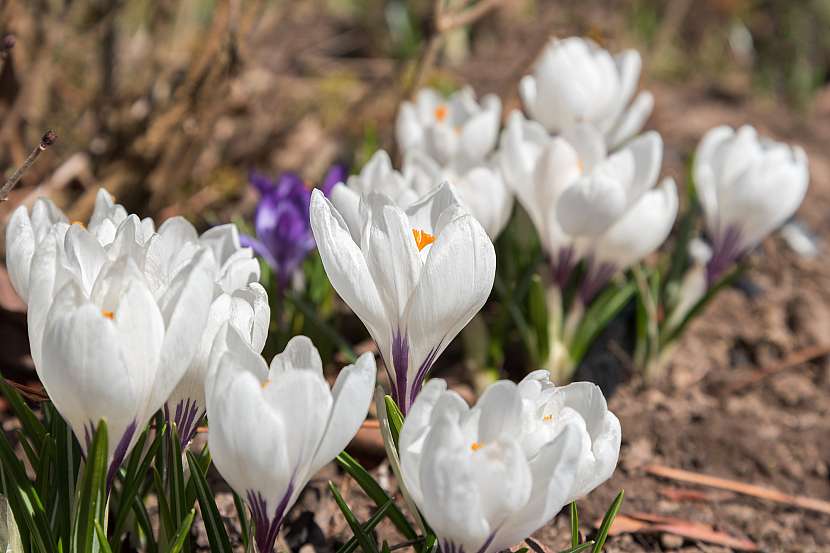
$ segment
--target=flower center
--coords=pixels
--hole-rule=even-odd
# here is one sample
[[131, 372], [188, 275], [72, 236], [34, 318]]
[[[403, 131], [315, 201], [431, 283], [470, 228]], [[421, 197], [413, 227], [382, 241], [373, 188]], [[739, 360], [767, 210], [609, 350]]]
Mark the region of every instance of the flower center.
[[473, 442], [471, 445], [471, 450], [473, 451], [477, 451], [483, 446], [481, 443], [477, 442]]
[[263, 390], [267, 388], [271, 383], [271, 379], [269, 377], [261, 382], [261, 387]]
[[110, 320], [114, 320], [114, 311], [102, 310], [101, 312], [102, 316]]
[[446, 118], [448, 114], [448, 109], [445, 105], [441, 104], [435, 108], [434, 112], [435, 118], [438, 122], [443, 122]]
[[553, 416], [551, 415], [546, 415], [543, 417], [543, 421], [547, 422], [551, 422], [553, 420]]
[[82, 229], [86, 229], [86, 225], [83, 222], [79, 221], [74, 221], [70, 224], [75, 225], [76, 225], [82, 228]]
[[417, 246], [419, 251], [423, 250], [427, 246], [435, 241], [435, 236], [428, 233], [422, 230], [418, 229], [412, 229], [413, 235]]

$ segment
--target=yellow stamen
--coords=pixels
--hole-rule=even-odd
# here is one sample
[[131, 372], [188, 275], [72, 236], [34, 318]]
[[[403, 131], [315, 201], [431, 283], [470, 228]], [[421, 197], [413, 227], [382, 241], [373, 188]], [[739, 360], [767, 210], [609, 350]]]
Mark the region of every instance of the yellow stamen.
[[474, 451], [478, 451], [482, 446], [483, 445], [478, 442], [473, 442], [471, 445], [471, 450]]
[[553, 416], [551, 415], [547, 415], [543, 417], [543, 421], [548, 422], [552, 421], [553, 420]]
[[578, 169], [580, 173], [584, 173], [584, 164], [582, 160], [578, 158], [577, 163]]
[[77, 225], [84, 229], [86, 229], [86, 225], [83, 222], [79, 221], [74, 221], [70, 224], [75, 225]]
[[102, 310], [101, 312], [102, 316], [108, 319], [113, 320], [114, 318], [114, 312], [106, 310]]
[[428, 245], [435, 241], [435, 236], [428, 233], [424, 231], [417, 229], [412, 229], [413, 235], [417, 246], [420, 252]]
[[435, 117], [438, 122], [443, 122], [446, 118], [448, 114], [448, 108], [443, 104], [436, 107], [434, 111]]
[[265, 379], [265, 380], [261, 382], [261, 387], [263, 390], [267, 388], [271, 383], [271, 379], [269, 378], [270, 379]]

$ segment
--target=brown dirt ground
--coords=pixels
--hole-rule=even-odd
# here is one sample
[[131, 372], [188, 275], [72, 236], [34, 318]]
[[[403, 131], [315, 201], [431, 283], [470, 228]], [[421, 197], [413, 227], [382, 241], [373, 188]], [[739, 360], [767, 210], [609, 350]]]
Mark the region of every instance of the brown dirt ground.
[[[751, 123], [779, 139], [795, 141], [805, 147], [811, 160], [811, 189], [797, 217], [817, 236], [821, 254], [811, 259], [797, 257], [778, 236], [768, 240], [753, 257], [752, 294], [736, 289], [726, 290], [691, 327], [677, 349], [665, 379], [648, 388], [636, 377], [619, 388], [609, 403], [622, 422], [623, 438], [620, 466], [612, 479], [580, 503], [583, 531], [587, 534], [620, 488], [627, 490], [622, 513], [645, 512], [705, 523], [729, 535], [754, 541], [763, 552], [830, 551], [830, 515], [740, 495], [659, 479], [646, 473], [645, 466], [660, 464], [830, 501], [830, 365], [825, 357], [799, 364], [734, 391], [734, 385], [804, 348], [830, 342], [830, 266], [824, 258], [830, 233], [830, 166], [830, 89], [822, 92], [807, 116], [795, 114], [772, 100], [752, 96], [740, 79], [728, 83], [697, 78], [682, 82], [659, 82], [646, 76], [644, 85], [654, 92], [658, 105], [649, 125], [662, 133], [667, 146], [665, 173], [683, 180], [685, 158], [705, 130], [718, 123]], [[516, 106], [515, 83], [549, 35], [586, 30], [585, 20], [601, 21], [602, 31], [620, 26], [599, 2], [564, 3], [571, 7], [561, 12], [545, 4], [531, 24], [508, 16], [483, 22], [489, 32], [475, 44], [471, 58], [454, 71], [483, 92], [498, 91], [508, 106]], [[348, 501], [364, 521], [370, 514], [370, 504], [354, 484], [330, 465], [314, 479], [292, 512], [282, 536], [282, 549], [328, 552], [350, 534], [325, 487], [328, 479], [337, 481]], [[270, 155], [270, 163], [283, 167], [307, 158], [310, 151], [323, 152], [313, 163], [320, 173], [339, 148], [324, 136], [319, 117], [291, 112], [285, 128], [275, 135], [282, 153]], [[11, 362], [13, 376], [32, 377], [19, 353], [26, 350], [24, 317], [17, 311], [6, 282], [0, 279], [4, 372]], [[605, 550], [611, 552], [682, 551], [725, 552], [733, 549], [665, 535], [639, 533], [612, 537]], [[327, 59], [315, 57], [316, 50], [296, 60], [290, 50], [280, 56], [259, 55], [259, 61], [279, 75], [269, 85], [298, 86], [280, 99], [291, 105], [315, 83], [296, 81], [284, 67], [296, 63], [300, 72]], [[566, 546], [567, 516], [560, 516], [535, 536], [553, 552]], [[384, 125], [391, 122], [395, 103], [392, 94], [385, 94], [360, 112]], [[326, 36], [325, 25], [311, 25], [317, 14], [300, 12], [286, 23], [312, 39]], [[389, 68], [382, 64], [367, 73], [367, 83], [382, 82]], [[382, 483], [392, 491], [395, 482], [384, 463], [375, 469]], [[226, 492], [218, 498], [224, 513], [232, 518], [233, 506]], [[386, 521], [379, 528], [379, 535], [397, 542], [394, 532]], [[585, 8], [580, 19], [572, 19], [573, 5]], [[248, 161], [268, 157], [247, 152], [239, 155]], [[233, 209], [250, 208], [250, 196]], [[261, 119], [263, 115], [254, 108], [247, 115]], [[355, 101], [348, 93], [343, 102]], [[15, 422], [6, 420], [6, 431]]]

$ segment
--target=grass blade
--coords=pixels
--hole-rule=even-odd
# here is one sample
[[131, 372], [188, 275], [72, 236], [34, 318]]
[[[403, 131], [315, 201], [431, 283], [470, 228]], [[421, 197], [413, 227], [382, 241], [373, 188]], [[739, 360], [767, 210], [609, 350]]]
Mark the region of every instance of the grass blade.
[[595, 545], [595, 542], [592, 540], [586, 542], [562, 551], [559, 553], [579, 553], [588, 549]]
[[184, 545], [186, 540], [189, 536], [191, 526], [195, 517], [195, 508], [193, 508], [184, 519], [176, 534], [172, 544], [168, 553], [179, 553]]
[[571, 547], [575, 547], [579, 545], [580, 538], [579, 533], [579, 523], [577, 506], [575, 501], [572, 501], [570, 505], [570, 515], [571, 537]]
[[212, 553], [231, 553], [232, 551], [227, 532], [215, 502], [213, 495], [194, 455], [188, 451], [187, 458], [191, 473], [191, 479], [194, 481], [201, 513], [206, 529]]
[[[378, 508], [379, 508], [391, 501], [391, 497], [386, 493], [374, 479], [358, 461], [345, 452], [342, 452], [336, 459], [338, 463], [358, 484], [363, 490], [374, 502]], [[388, 512], [388, 517], [390, 520], [407, 540], [415, 540], [418, 536], [406, 518], [397, 506], [392, 502]]]
[[624, 490], [621, 490], [612, 503], [605, 515], [600, 526], [592, 553], [600, 553], [604, 545], [613, 522], [621, 507], [624, 497]]
[[378, 553], [377, 548], [372, 538], [366, 533], [353, 513], [343, 499], [338, 489], [334, 483], [329, 480], [329, 487], [337, 504], [349, 525], [363, 552], [364, 553]]
[[45, 427], [38, 419], [17, 390], [6, 381], [5, 377], [0, 374], [0, 392], [5, 396], [13, 410], [15, 415], [20, 421], [25, 435], [32, 441], [33, 445], [41, 444], [47, 432]]
[[245, 551], [248, 551], [249, 543], [249, 539], [251, 532], [250, 522], [245, 504], [239, 495], [235, 492], [233, 492], [234, 503], [238, 518], [240, 522], [241, 538]]
[[107, 539], [106, 532], [103, 528], [100, 522], [96, 519], [94, 522], [94, 527], [97, 538], [100, 545], [100, 553], [112, 553], [112, 549], [111, 549]]
[[85, 553], [94, 551], [96, 537], [94, 524], [96, 520], [103, 522], [103, 516], [106, 500], [106, 481], [108, 450], [108, 434], [106, 422], [102, 420], [98, 425], [87, 453], [86, 463], [81, 478], [78, 499], [76, 504], [72, 543], [74, 553]]
[[391, 396], [387, 395], [384, 398], [386, 408], [387, 418], [389, 422], [392, 436], [396, 449], [398, 446], [400, 431], [403, 425], [403, 416], [401, 412]]
[[[389, 508], [393, 504], [392, 499], [384, 505], [384, 506], [377, 510], [363, 526], [364, 532], [368, 534], [384, 519]], [[353, 536], [350, 540], [338, 549], [335, 553], [353, 553], [359, 544], [357, 538]]]

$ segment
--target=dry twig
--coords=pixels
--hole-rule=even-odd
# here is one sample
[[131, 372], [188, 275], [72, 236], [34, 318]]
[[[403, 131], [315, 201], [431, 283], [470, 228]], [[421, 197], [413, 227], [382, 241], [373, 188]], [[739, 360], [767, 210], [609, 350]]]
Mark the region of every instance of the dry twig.
[[56, 141], [57, 137], [56, 133], [49, 129], [42, 137], [39, 144], [29, 155], [24, 162], [6, 181], [0, 190], [0, 201], [6, 201], [11, 191], [21, 178], [26, 171], [31, 167], [42, 152], [44, 151]]
[[759, 382], [768, 377], [803, 364], [818, 358], [830, 355], [830, 345], [826, 344], [819, 344], [802, 349], [792, 353], [780, 362], [772, 366], [761, 369], [746, 377], [726, 385], [725, 390], [725, 394], [731, 394]]
[[792, 495], [768, 488], [736, 481], [658, 465], [652, 465], [645, 468], [647, 473], [663, 478], [731, 491], [765, 500], [813, 511], [830, 514], [830, 502], [804, 496]]

